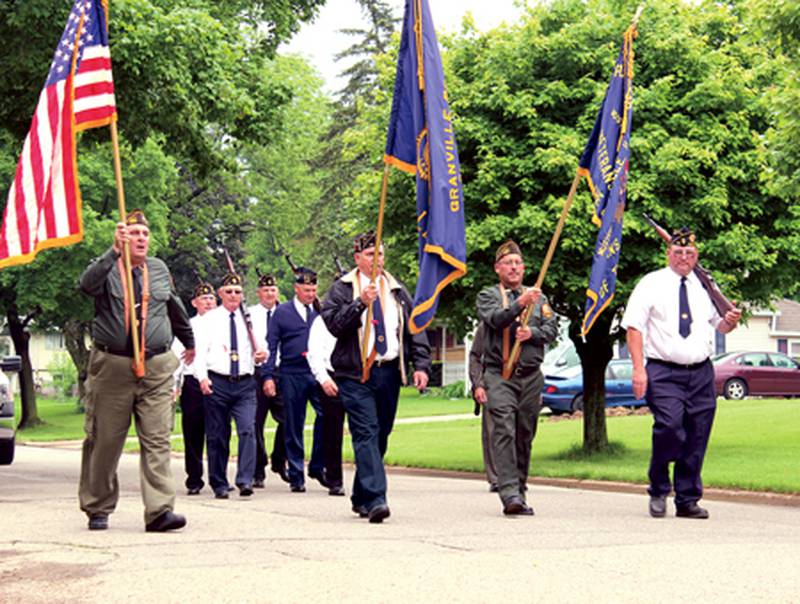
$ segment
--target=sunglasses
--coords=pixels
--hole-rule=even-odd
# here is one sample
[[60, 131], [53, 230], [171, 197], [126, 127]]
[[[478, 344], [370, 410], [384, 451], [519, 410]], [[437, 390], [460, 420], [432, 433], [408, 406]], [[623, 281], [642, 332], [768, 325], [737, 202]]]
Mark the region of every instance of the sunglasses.
[[233, 295], [242, 294], [242, 290], [240, 289], [233, 289], [230, 288], [222, 290], [225, 294], [229, 295]]

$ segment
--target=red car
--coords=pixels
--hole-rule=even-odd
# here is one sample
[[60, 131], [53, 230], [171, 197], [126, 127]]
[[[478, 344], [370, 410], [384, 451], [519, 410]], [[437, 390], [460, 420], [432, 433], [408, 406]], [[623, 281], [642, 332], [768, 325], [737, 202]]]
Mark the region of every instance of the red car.
[[780, 396], [800, 396], [800, 366], [792, 359], [784, 354], [773, 352], [735, 352], [720, 355], [714, 358], [715, 384], [717, 394], [726, 398], [739, 400], [749, 395]]

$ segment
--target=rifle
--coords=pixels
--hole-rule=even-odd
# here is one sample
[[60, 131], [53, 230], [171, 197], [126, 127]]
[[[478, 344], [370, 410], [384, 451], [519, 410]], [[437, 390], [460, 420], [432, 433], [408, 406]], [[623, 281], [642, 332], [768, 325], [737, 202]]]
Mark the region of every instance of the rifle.
[[[699, 261], [695, 266], [693, 271], [700, 281], [707, 293], [719, 315], [724, 318], [726, 313], [731, 310], [735, 309], [735, 305], [723, 294], [709, 271], [701, 266]], [[649, 224], [665, 242], [670, 243], [671, 238], [667, 230], [659, 225], [647, 214], [643, 212], [643, 217]]]
[[[241, 302], [239, 307], [247, 329], [248, 335], [252, 350], [254, 355], [258, 349], [254, 335], [253, 328], [252, 319], [246, 304], [244, 289], [242, 287], [242, 293]], [[237, 274], [234, 265], [230, 256], [226, 249], [224, 249], [226, 259], [228, 266], [229, 272], [233, 274]]]
[[347, 271], [345, 270], [340, 261], [338, 257], [339, 256], [334, 255], [333, 257], [335, 265], [337, 271], [337, 275], [339, 278], [344, 275], [345, 275]]

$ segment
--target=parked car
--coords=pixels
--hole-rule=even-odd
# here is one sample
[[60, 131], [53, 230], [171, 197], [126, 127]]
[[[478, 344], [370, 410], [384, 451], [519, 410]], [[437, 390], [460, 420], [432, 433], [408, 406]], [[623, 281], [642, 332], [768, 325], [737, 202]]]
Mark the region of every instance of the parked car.
[[[543, 392], [543, 404], [548, 406], [555, 413], [574, 412], [583, 409], [583, 387], [582, 368], [578, 365], [550, 375], [546, 375]], [[606, 368], [605, 383], [606, 390], [605, 395], [606, 407], [621, 406], [636, 407], [646, 405], [644, 399], [637, 399], [633, 396], [632, 385], [632, 378], [633, 368], [630, 359], [611, 360]]]
[[581, 362], [574, 345], [571, 340], [564, 340], [557, 345], [546, 352], [540, 368], [544, 375], [557, 374], [574, 367], [580, 366]]
[[13, 394], [10, 381], [4, 372], [19, 372], [21, 367], [21, 359], [17, 356], [4, 357], [0, 363], [0, 465], [7, 465], [12, 463], [14, 456], [15, 441], [14, 410]]
[[733, 352], [719, 355], [713, 359], [715, 375], [715, 385], [718, 396], [738, 400], [750, 395], [781, 396], [800, 396], [800, 368], [794, 360], [783, 354], [775, 352]]

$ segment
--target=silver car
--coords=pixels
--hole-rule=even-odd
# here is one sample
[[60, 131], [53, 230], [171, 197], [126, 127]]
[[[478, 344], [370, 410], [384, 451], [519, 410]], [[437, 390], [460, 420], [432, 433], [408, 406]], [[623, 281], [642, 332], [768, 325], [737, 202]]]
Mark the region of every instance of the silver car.
[[15, 439], [14, 412], [14, 403], [11, 382], [5, 372], [19, 372], [21, 367], [21, 359], [17, 356], [4, 357], [0, 363], [0, 465], [6, 465], [11, 464], [14, 458]]

